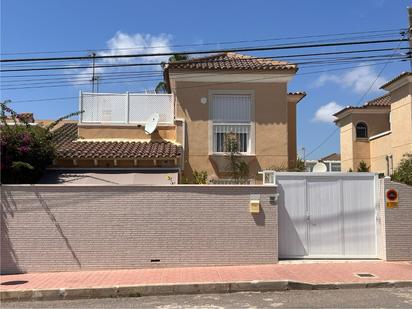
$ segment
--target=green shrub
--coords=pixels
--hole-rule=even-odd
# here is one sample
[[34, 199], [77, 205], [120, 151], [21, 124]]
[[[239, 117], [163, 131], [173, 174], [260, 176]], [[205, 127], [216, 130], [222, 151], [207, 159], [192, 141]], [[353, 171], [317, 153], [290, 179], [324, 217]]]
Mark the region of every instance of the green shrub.
[[197, 170], [193, 171], [193, 183], [196, 184], [207, 184], [208, 176], [208, 175], [207, 171], [195, 171]]
[[293, 167], [289, 168], [288, 167], [288, 171], [295, 172], [305, 172], [306, 170], [305, 161], [302, 159], [298, 157]]
[[295, 163], [292, 167], [289, 167], [287, 162], [284, 162], [280, 164], [274, 165], [269, 166], [266, 170], [272, 170], [278, 172], [306, 172], [306, 170], [305, 161], [302, 159], [298, 157]]
[[408, 153], [403, 156], [403, 157], [399, 165], [395, 170], [392, 176], [392, 179], [399, 182], [404, 183], [408, 185], [412, 185], [412, 153]]
[[243, 160], [242, 155], [240, 151], [240, 145], [239, 140], [236, 134], [232, 133], [228, 133], [226, 136], [225, 147], [229, 154], [227, 158], [229, 162], [228, 163], [228, 168], [230, 171], [230, 176], [235, 180], [241, 182], [247, 179], [249, 174], [249, 168], [247, 163]]

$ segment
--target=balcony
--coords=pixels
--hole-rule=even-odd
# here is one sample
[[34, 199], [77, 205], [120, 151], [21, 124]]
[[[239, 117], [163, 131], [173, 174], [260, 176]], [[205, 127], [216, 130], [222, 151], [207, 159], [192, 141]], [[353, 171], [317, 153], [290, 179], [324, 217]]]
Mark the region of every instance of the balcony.
[[145, 125], [151, 114], [155, 113], [159, 113], [159, 125], [168, 125], [173, 124], [174, 118], [174, 108], [173, 95], [169, 94], [152, 94], [130, 93], [94, 93], [80, 92], [79, 109], [84, 111], [80, 117], [80, 124], [107, 124], [116, 125], [138, 124]]

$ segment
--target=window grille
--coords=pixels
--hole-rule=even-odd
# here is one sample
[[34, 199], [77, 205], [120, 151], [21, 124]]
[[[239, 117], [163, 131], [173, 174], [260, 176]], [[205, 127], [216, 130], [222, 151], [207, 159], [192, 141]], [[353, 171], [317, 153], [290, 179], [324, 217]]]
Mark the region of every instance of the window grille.
[[212, 100], [213, 141], [213, 152], [218, 153], [229, 152], [229, 138], [234, 138], [238, 145], [237, 151], [241, 153], [249, 153], [251, 146], [251, 136], [250, 132], [251, 128], [251, 95], [213, 95]]

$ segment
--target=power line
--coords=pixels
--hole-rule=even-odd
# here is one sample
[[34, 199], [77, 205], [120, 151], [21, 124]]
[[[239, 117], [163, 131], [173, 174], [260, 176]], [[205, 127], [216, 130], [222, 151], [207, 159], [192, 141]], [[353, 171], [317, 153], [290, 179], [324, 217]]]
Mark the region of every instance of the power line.
[[[42, 88], [62, 86], [83, 85], [80, 81], [90, 81], [86, 78], [81, 79], [75, 79], [63, 81], [49, 82], [45, 83], [43, 82], [21, 83], [15, 81], [10, 84], [4, 85], [10, 87], [3, 88], [0, 90], [10, 90], [25, 89]], [[340, 61], [335, 62], [333, 61], [326, 61], [316, 62], [312, 61], [307, 63], [309, 67], [313, 68], [314, 67], [329, 66], [340, 65], [350, 63], [369, 62], [388, 61], [387, 57], [382, 59], [363, 59]], [[123, 76], [107, 77], [100, 80], [121, 80], [150, 81], [158, 81], [158, 78], [154, 79], [146, 80], [140, 78], [153, 77], [159, 77], [162, 75], [157, 73], [158, 74], [151, 74], [132, 76]], [[392, 61], [408, 59], [405, 57], [391, 58]], [[204, 76], [215, 76], [219, 73], [212, 73]], [[15, 87], [17, 86], [24, 86], [22, 87]], [[177, 80], [180, 77], [176, 77]], [[41, 85], [45, 85], [44, 87]], [[37, 85], [39, 86], [32, 86]]]
[[[370, 91], [376, 82], [382, 74], [385, 69], [390, 61], [389, 61], [385, 63], [373, 82], [372, 82], [370, 86], [355, 105], [358, 105], [363, 102], [364, 99]], [[306, 156], [308, 156], [312, 154], [325, 144], [339, 129], [339, 127], [336, 127], [332, 132], [331, 134], [330, 134], [316, 147]], [[401, 41], [398, 46], [399, 47], [401, 43]]]
[[[65, 70], [84, 69], [88, 69], [93, 68], [90, 66], [64, 66], [60, 67], [47, 67], [39, 68], [17, 69], [12, 69], [0, 70], [1, 73], [8, 72], [20, 72], [35, 71], [58, 70]], [[150, 66], [157, 66], [162, 63], [128, 63], [126, 64], [120, 64], [98, 65], [94, 68], [105, 68], [126, 67]], [[234, 60], [228, 59], [224, 59], [220, 60], [213, 60], [208, 62], [229, 62]], [[254, 59], [270, 59], [274, 57], [254, 57]], [[192, 64], [205, 62], [200, 59], [197, 61], [191, 61]], [[236, 61], [243, 61], [240, 59], [236, 59]], [[247, 61], [249, 59], [242, 59]]]
[[[56, 73], [52, 74], [33, 74], [13, 75], [9, 75], [2, 77], [5, 78], [10, 78], [31, 77], [37, 77], [58, 76], [83, 76], [81, 75], [89, 76], [93, 74], [90, 72], [77, 72], [75, 73], [64, 73], [60, 74]], [[105, 72], [100, 72], [100, 74], [109, 75], [119, 75], [131, 73], [140, 73], [157, 72], [161, 73], [161, 71], [149, 70], [147, 71], [125, 71]]]
[[[299, 62], [295, 63], [298, 65], [321, 64], [330, 64], [342, 62], [342, 63], [350, 61], [350, 62], [359, 61], [379, 61], [384, 60], [388, 57], [392, 58], [394, 55], [369, 55], [367, 56], [338, 57], [329, 58], [331, 57], [306, 58], [305, 60], [311, 60], [313, 61]], [[30, 79], [8, 80], [2, 82], [2, 84], [18, 83], [24, 81], [28, 82], [32, 81], [36, 82], [39, 81], [72, 80], [74, 78], [66, 77], [55, 77], [53, 78], [40, 78]], [[113, 73], [117, 73], [115, 75], [128, 76], [132, 75], [147, 76], [159, 76], [164, 73], [157, 71], [147, 71], [130, 73], [126, 71], [121, 73], [115, 72], [108, 72], [107, 75], [114, 75]], [[69, 76], [76, 76], [77, 80], [82, 77], [87, 78], [93, 74], [89, 72], [85, 74], [77, 73], [67, 74]], [[99, 74], [102, 78], [107, 73], [101, 72]], [[403, 55], [398, 57], [399, 59], [406, 58]], [[19, 75], [22, 77], [27, 77], [27, 75]], [[268, 57], [257, 58], [257, 59], [268, 58]], [[61, 76], [56, 74], [55, 76]], [[65, 74], [60, 74], [64, 76]]]
[[[222, 49], [209, 50], [187, 51], [178, 52], [182, 55], [196, 55], [220, 53], [233, 52], [267, 51], [270, 50], [298, 49], [305, 48], [330, 47], [335, 46], [361, 45], [366, 44], [377, 44], [399, 42], [405, 42], [409, 40], [406, 38], [397, 38], [399, 39], [378, 40], [360, 41], [340, 42], [316, 44], [278, 46], [264, 47], [248, 47], [244, 48]], [[161, 53], [144, 53], [138, 54], [116, 55], [100, 55], [94, 56], [60, 57], [38, 58], [27, 58], [5, 59], [1, 59], [0, 62], [4, 63], [15, 62], [51, 61], [70, 60], [89, 60], [94, 58], [97, 59], [130, 58], [151, 57], [171, 56], [177, 53], [175, 52], [165, 52]]]
[[[338, 71], [345, 70], [353, 68], [366, 67], [378, 65], [381, 64], [365, 64], [367, 65], [348, 66], [348, 67], [332, 69], [328, 70], [322, 70], [300, 73], [296, 73], [297, 76], [316, 74], [321, 73], [325, 73], [333, 71]], [[205, 83], [201, 85], [197, 85], [182, 87], [176, 87], [172, 89], [176, 91], [179, 90], [189, 89], [208, 86], [221, 85], [237, 83], [238, 82], [226, 82], [222, 83], [221, 82], [217, 83]], [[101, 84], [114, 84], [140, 81], [138, 80], [131, 80], [127, 81], [107, 82]], [[263, 77], [265, 78], [260, 78], [247, 80], [243, 80], [243, 82], [250, 82], [263, 80], [273, 78], [271, 77]], [[35, 101], [31, 100], [19, 101], [15, 101], [12, 103], [17, 103], [42, 101], [49, 100], [49, 99], [38, 99]], [[77, 97], [63, 97], [61, 98], [57, 98], [59, 100], [64, 99], [79, 98]], [[33, 88], [47, 88], [45, 87], [26, 87], [22, 89]], [[52, 100], [56, 100], [56, 98], [49, 98]], [[80, 85], [89, 85], [89, 83], [85, 84]], [[142, 81], [149, 81], [147, 80], [139, 80]], [[79, 85], [72, 85], [75, 86], [81, 86]], [[396, 63], [396, 60], [392, 61]], [[158, 81], [157, 79], [152, 81]], [[62, 85], [58, 87], [63, 87]]]
[[[268, 59], [275, 58], [279, 60], [282, 59], [290, 58], [305, 57], [313, 56], [336, 55], [345, 54], [362, 53], [375, 52], [388, 51], [392, 51], [396, 48], [381, 48], [379, 49], [369, 49], [355, 50], [343, 51], [329, 52], [313, 53], [297, 54], [279, 55], [260, 57], [254, 57], [257, 59]], [[17, 65], [23, 66], [30, 67], [29, 65], [25, 64], [14, 64], [11, 66], [19, 66]], [[405, 47], [401, 48], [398, 48], [399, 51], [404, 50], [409, 50], [409, 47]], [[227, 61], [229, 60], [216, 60], [212, 62], [218, 62]], [[155, 63], [155, 65], [159, 65], [162, 63]], [[88, 73], [83, 73], [86, 74], [93, 74], [90, 72]], [[40, 65], [42, 64], [37, 64], [37, 68]], [[10, 68], [10, 66], [6, 66], [6, 68]], [[193, 63], [197, 63], [196, 62], [192, 60]], [[67, 67], [67, 65], [63, 66], [61, 67]], [[6, 76], [9, 77], [15, 77], [13, 76]], [[25, 77], [28, 75], [24, 75]], [[5, 67], [4, 64], [3, 67]], [[77, 73], [72, 73], [75, 74]]]
[[[388, 35], [367, 35], [369, 36], [356, 37], [352, 37], [336, 39], [336, 38], [325, 40], [307, 41], [293, 42], [293, 44], [302, 44], [317, 43], [335, 41], [335, 43], [339, 42], [340, 41], [346, 41], [352, 39], [370, 39], [373, 37], [380, 37], [382, 38], [383, 36], [387, 37]], [[273, 45], [256, 45], [258, 46], [254, 46], [244, 47], [245, 48], [258, 48], [273, 47]], [[285, 43], [281, 44], [277, 44], [276, 46], [284, 46], [292, 44], [290, 43]], [[172, 52], [174, 53], [172, 54], [179, 54], [185, 52], [176, 50]], [[51, 60], [54, 62], [65, 62], [68, 60]], [[23, 66], [20, 64], [13, 64], [13, 66]], [[2, 66], [6, 65], [7, 66], [11, 64], [7, 63]], [[83, 61], [86, 59], [82, 59], [80, 60], [76, 60], [79, 61]], [[389, 36], [393, 37], [393, 34]], [[35, 64], [31, 65], [35, 67]], [[52, 62], [50, 61], [45, 61], [48, 62]], [[134, 49], [136, 48], [132, 48], [130, 49]], [[110, 56], [114, 56], [116, 55], [112, 55]], [[116, 49], [111, 50], [112, 51]]]
[[[36, 71], [57, 70], [67, 70], [80, 69], [84, 69], [93, 68], [90, 66], [64, 66], [60, 67], [50, 67], [40, 68], [18, 69], [12, 69], [0, 70], [0, 72], [15, 72], [32, 71]], [[159, 63], [132, 63], [130, 64], [123, 64], [105, 65], [101, 65], [95, 66], [95, 68], [126, 67], [147, 66], [157, 66], [161, 64]]]
[[[60, 77], [48, 78], [26, 79], [12, 80], [6, 81], [2, 81], [1, 85], [10, 84], [23, 82], [27, 82], [50, 81], [63, 81], [84, 80], [89, 80], [90, 82], [90, 76], [88, 73], [85, 77], [81, 74], [74, 74], [71, 76], [73, 77]], [[162, 76], [163, 74], [162, 72], [152, 71], [152, 74], [148, 73], [144, 74], [134, 73], [122, 72], [121, 74], [117, 74], [113, 76], [108, 76], [108, 78], [117, 77], [120, 75], [122, 77], [139, 76], [143, 77], [156, 76]], [[100, 73], [101, 79], [103, 79], [103, 78], [106, 73]], [[73, 75], [75, 76], [74, 78]]]
[[[74, 53], [85, 52], [89, 53], [93, 51], [100, 51], [123, 50], [134, 50], [143, 48], [148, 49], [160, 48], [187, 47], [201, 46], [220, 45], [237, 44], [246, 43], [263, 42], [285, 40], [292, 40], [306, 38], [315, 38], [322, 37], [339, 36], [350, 35], [363, 34], [382, 33], [381, 35], [385, 35], [384, 33], [398, 33], [408, 30], [405, 28], [398, 28], [396, 29], [377, 30], [367, 31], [354, 32], [338, 33], [330, 34], [310, 35], [287, 37], [281, 37], [264, 39], [246, 40], [234, 41], [212, 42], [201, 43], [193, 44], [165, 45], [151, 46], [150, 47], [144, 46], [137, 46], [129, 48], [117, 48], [95, 49], [95, 48], [76, 50], [47, 51], [29, 51], [9, 53], [0, 53], [1, 56], [9, 55], [30, 54], [44, 54], [67, 53]], [[375, 35], [369, 35], [370, 37]]]

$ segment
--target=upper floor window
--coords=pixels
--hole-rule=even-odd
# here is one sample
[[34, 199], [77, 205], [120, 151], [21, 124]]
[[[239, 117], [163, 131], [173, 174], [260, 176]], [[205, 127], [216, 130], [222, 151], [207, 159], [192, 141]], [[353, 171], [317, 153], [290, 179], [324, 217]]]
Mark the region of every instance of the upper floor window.
[[356, 126], [356, 137], [359, 138], [367, 138], [368, 136], [368, 129], [366, 123], [362, 122], [358, 122]]
[[230, 142], [236, 141], [237, 146], [239, 153], [250, 153], [251, 145], [251, 110], [252, 100], [251, 95], [234, 95], [218, 94], [212, 96], [212, 109], [211, 116], [213, 123], [213, 152], [218, 153], [229, 152], [232, 144]]

